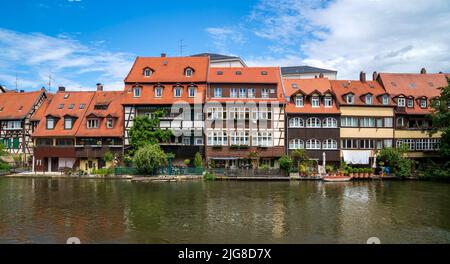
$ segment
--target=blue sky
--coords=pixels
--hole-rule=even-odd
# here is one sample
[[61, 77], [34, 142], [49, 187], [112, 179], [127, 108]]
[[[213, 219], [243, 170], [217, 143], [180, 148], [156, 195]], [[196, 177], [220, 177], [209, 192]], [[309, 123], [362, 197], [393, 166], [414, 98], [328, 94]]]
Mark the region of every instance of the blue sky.
[[183, 40], [183, 56], [204, 52], [224, 53], [241, 56], [250, 65], [310, 65], [339, 70], [339, 78], [357, 78], [359, 70], [372, 71], [417, 71], [424, 66], [430, 71], [450, 71], [450, 18], [450, 6], [447, 0], [415, 1], [398, 0], [394, 2], [385, 0], [369, 1], [343, 0], [297, 0], [163, 1], [130, 0], [126, 1], [76, 0], [29, 0], [17, 1], [7, 0], [0, 3], [1, 10], [11, 10], [3, 13], [0, 22], [0, 83], [10, 88], [16, 88], [16, 74], [18, 89], [32, 90], [46, 85], [51, 72], [53, 91], [58, 84], [74, 90], [94, 89], [97, 82], [103, 82], [107, 89], [121, 89], [123, 80], [136, 56], [157, 56], [164, 51], [170, 56], [180, 56], [180, 40]]

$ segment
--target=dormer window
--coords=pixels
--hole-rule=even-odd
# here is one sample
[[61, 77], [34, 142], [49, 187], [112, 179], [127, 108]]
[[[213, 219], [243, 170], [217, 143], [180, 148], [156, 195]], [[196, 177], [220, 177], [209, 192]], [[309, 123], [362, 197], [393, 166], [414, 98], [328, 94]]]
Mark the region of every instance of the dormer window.
[[230, 97], [233, 98], [237, 98], [238, 96], [238, 89], [236, 88], [231, 88], [231, 92]]
[[405, 98], [401, 97], [397, 99], [397, 106], [400, 107], [405, 107]]
[[64, 104], [59, 104], [58, 109], [63, 109], [64, 108]]
[[407, 102], [407, 107], [409, 108], [413, 108], [414, 106], [414, 100], [412, 99], [408, 99]]
[[188, 93], [189, 97], [195, 97], [196, 95], [196, 87], [192, 86], [188, 88]]
[[53, 130], [55, 126], [55, 119], [51, 117], [47, 117], [46, 124], [46, 128], [49, 130]]
[[68, 99], [70, 95], [71, 94], [65, 94], [64, 97], [64, 99]]
[[256, 91], [255, 88], [249, 88], [248, 91], [248, 98], [255, 98]]
[[134, 87], [133, 90], [134, 97], [141, 97], [141, 87]]
[[217, 75], [223, 75], [223, 71], [217, 71]]
[[387, 95], [383, 95], [382, 98], [382, 104], [384, 105], [388, 105], [389, 103], [389, 96]]
[[297, 89], [298, 87], [299, 86], [295, 83], [294, 83], [291, 85], [293, 89]]
[[242, 75], [242, 72], [240, 71], [236, 71], [235, 74], [238, 75]]
[[368, 105], [372, 105], [373, 103], [373, 96], [371, 94], [367, 94], [365, 97], [365, 103]]
[[79, 105], [79, 109], [84, 109], [86, 105], [83, 103]]
[[152, 70], [149, 68], [145, 68], [144, 71], [144, 76], [146, 77], [150, 77], [152, 74]]
[[23, 106], [20, 106], [18, 110], [21, 111], [23, 110]]
[[346, 100], [347, 104], [354, 104], [354, 96], [353, 94], [349, 94], [346, 96]]
[[324, 106], [329, 108], [330, 107], [334, 106], [333, 105], [333, 101], [332, 96], [328, 95], [326, 97], [325, 95], [324, 102]]
[[163, 89], [163, 87], [159, 86], [157, 87], [155, 87], [155, 97], [159, 97], [158, 98], [162, 97]]
[[311, 99], [312, 108], [313, 107], [320, 107], [320, 100], [319, 96], [313, 96]]
[[74, 109], [75, 105], [76, 104], [71, 103], [73, 104], [70, 104], [68, 108], [70, 109]]
[[186, 68], [185, 71], [185, 75], [186, 77], [190, 77], [193, 76], [193, 72], [194, 72], [192, 68]]
[[174, 97], [181, 97], [182, 93], [182, 87], [175, 87], [174, 90]]
[[261, 97], [264, 98], [269, 98], [269, 89], [267, 88], [263, 88], [261, 93]]
[[268, 72], [266, 71], [261, 71], [261, 75], [268, 75]]
[[108, 118], [106, 124], [107, 128], [112, 129], [114, 124], [114, 119], [112, 118]]
[[89, 129], [98, 128], [99, 126], [99, 119], [95, 118], [91, 118], [93, 119], [88, 119], [87, 122], [87, 128]]
[[427, 108], [427, 99], [426, 98], [422, 98], [421, 100], [420, 98], [420, 107], [423, 108]]
[[64, 128], [65, 130], [69, 130], [72, 129], [73, 125], [73, 119], [70, 117], [65, 117], [64, 120]]
[[296, 107], [303, 107], [304, 105], [304, 97], [301, 95], [297, 96], [296, 95], [295, 102]]

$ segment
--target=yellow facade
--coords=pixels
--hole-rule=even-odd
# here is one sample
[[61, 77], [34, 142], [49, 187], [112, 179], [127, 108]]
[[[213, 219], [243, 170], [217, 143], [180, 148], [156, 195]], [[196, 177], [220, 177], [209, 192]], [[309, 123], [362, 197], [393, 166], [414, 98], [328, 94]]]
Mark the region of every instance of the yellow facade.
[[[90, 173], [95, 169], [98, 169], [98, 158], [92, 158], [88, 159], [80, 160], [80, 170]], [[112, 162], [108, 162], [110, 161], [106, 162], [105, 168], [109, 168], [113, 165]], [[92, 161], [93, 165], [92, 168], [89, 168], [89, 161]]]
[[394, 111], [392, 107], [371, 107], [365, 106], [361, 107], [355, 106], [350, 107], [348, 106], [340, 106], [341, 116], [361, 116], [382, 117], [393, 117], [394, 115]]
[[427, 138], [440, 138], [441, 136], [441, 132], [436, 133], [434, 134], [430, 137], [430, 134], [427, 132], [429, 131], [417, 130], [395, 130], [395, 138], [400, 139], [410, 139]]
[[341, 128], [340, 131], [340, 137], [343, 138], [393, 138], [394, 136], [394, 129], [384, 128]]

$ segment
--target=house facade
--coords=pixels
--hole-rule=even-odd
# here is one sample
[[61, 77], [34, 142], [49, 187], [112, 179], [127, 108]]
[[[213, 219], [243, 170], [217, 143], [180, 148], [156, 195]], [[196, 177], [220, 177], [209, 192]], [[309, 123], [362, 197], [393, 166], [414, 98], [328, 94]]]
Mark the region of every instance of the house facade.
[[440, 143], [440, 133], [430, 135], [432, 124], [429, 115], [433, 111], [431, 106], [433, 102], [439, 102], [440, 89], [448, 85], [447, 80], [444, 74], [427, 74], [424, 68], [420, 74], [411, 74], [379, 73], [377, 79], [383, 86], [393, 99], [395, 106], [395, 127], [394, 136], [395, 140], [394, 145], [397, 147], [404, 144], [408, 146], [409, 156], [418, 159], [430, 157], [438, 157], [437, 151]]
[[204, 138], [203, 129], [204, 125], [203, 108], [207, 84], [207, 77], [209, 65], [209, 56], [191, 57], [165, 57], [164, 54], [160, 57], [144, 58], [138, 57], [125, 80], [125, 90], [123, 103], [124, 115], [124, 129], [125, 151], [131, 149], [129, 133], [135, 117], [145, 115], [151, 116], [156, 111], [164, 111], [164, 115], [160, 120], [160, 128], [165, 129], [170, 129], [174, 135], [168, 142], [161, 142], [161, 146], [164, 151], [175, 154], [174, 164], [182, 164], [184, 159], [193, 159], [197, 151], [204, 156]]
[[291, 153], [298, 149], [305, 150], [307, 155], [310, 159], [323, 162], [324, 157], [328, 163], [333, 163], [338, 164], [340, 160], [339, 146], [340, 138], [340, 113], [335, 93], [331, 88], [330, 81], [326, 78], [315, 78], [313, 79], [285, 79], [284, 84], [285, 94], [288, 99], [288, 103], [286, 107], [286, 148], [286, 152]]
[[41, 105], [47, 100], [47, 94], [44, 89], [33, 92], [14, 92], [10, 91], [0, 93], [0, 141], [3, 145], [5, 150], [12, 155], [19, 155], [23, 164], [31, 164], [31, 160], [33, 155], [33, 143], [31, 137], [34, 128], [32, 118]]
[[208, 75], [208, 85], [206, 93], [205, 118], [206, 150], [206, 158], [209, 164], [214, 164], [214, 167], [231, 168], [248, 168], [252, 166], [252, 160], [259, 159], [259, 165], [274, 168], [278, 167], [278, 158], [284, 154], [285, 135], [284, 120], [284, 113], [285, 101], [279, 67], [242, 67], [228, 68], [210, 68]]

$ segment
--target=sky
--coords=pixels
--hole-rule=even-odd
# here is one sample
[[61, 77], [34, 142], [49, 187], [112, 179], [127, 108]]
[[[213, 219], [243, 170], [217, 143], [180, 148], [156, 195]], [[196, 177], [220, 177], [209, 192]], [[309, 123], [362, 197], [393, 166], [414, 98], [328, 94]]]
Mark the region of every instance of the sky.
[[148, 0], [108, 1], [100, 0], [1, 0], [0, 10], [4, 10], [0, 17], [0, 84], [10, 89], [33, 90], [44, 87], [54, 92], [59, 85], [71, 90], [94, 90], [96, 83], [103, 83], [107, 90], [123, 90], [123, 80], [129, 71], [136, 56], [158, 56], [162, 53], [172, 56], [183, 56], [206, 52], [240, 56], [250, 66], [283, 66], [308, 65], [337, 70], [339, 79], [357, 79], [361, 70], [368, 72], [419, 72], [423, 66], [430, 72], [450, 72], [450, 1], [446, 0], [309, 0], [229, 0], [225, 1], [175, 0], [160, 1]]

